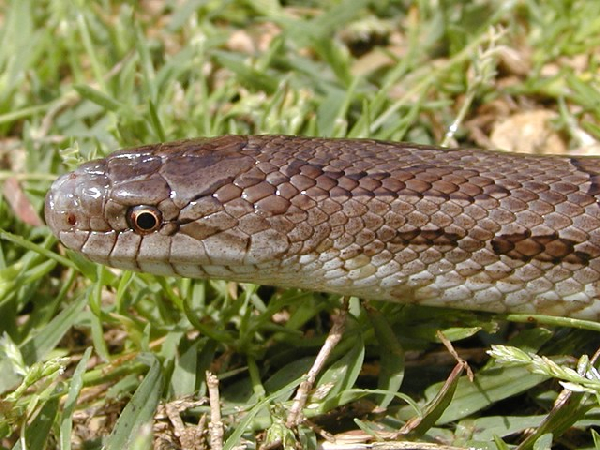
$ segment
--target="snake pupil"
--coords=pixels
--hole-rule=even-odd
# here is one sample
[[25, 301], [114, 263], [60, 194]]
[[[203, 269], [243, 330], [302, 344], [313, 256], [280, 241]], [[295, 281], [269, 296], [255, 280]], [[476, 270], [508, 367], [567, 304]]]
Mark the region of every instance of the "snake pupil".
[[153, 232], [160, 227], [162, 220], [162, 216], [161, 211], [154, 207], [141, 205], [130, 209], [127, 216], [129, 224], [133, 230], [139, 234], [145, 234]]
[[136, 223], [139, 228], [145, 230], [150, 230], [155, 227], [157, 222], [156, 217], [152, 214], [148, 212], [144, 212], [139, 214], [136, 218]]

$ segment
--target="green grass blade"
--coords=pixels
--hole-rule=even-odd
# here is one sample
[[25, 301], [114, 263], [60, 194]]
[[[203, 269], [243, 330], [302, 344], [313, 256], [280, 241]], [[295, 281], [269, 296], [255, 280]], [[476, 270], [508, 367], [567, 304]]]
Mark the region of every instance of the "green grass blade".
[[159, 360], [151, 354], [143, 355], [149, 366], [149, 370], [142, 381], [129, 402], [122, 412], [112, 433], [107, 439], [103, 448], [106, 450], [122, 450], [129, 447], [144, 425], [148, 424], [154, 415], [162, 394], [164, 386], [164, 379], [163, 370]]

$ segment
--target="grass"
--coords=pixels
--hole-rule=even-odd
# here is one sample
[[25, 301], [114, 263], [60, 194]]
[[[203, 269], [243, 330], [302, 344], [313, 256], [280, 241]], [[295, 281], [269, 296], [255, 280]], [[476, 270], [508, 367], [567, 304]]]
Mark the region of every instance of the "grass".
[[[598, 373], [588, 358], [598, 347], [597, 323], [541, 317], [541, 324], [521, 324], [524, 319], [374, 302], [363, 304], [352, 298], [346, 332], [317, 384], [296, 435], [282, 425], [294, 392], [324, 341], [341, 299], [320, 294], [211, 281], [168, 279], [101, 268], [61, 248], [45, 227], [26, 225], [4, 196], [0, 201], [0, 441], [1, 448], [108, 448], [196, 448], [190, 442], [206, 443], [207, 398], [206, 370], [219, 375], [226, 449], [242, 445], [252, 448], [280, 439], [289, 447], [315, 448], [323, 439], [318, 429], [332, 434], [352, 431], [367, 443], [377, 436], [413, 441], [415, 449], [427, 444], [494, 449], [598, 448]], [[209, 1], [8, 0], [0, 5], [0, 179], [17, 177], [34, 209], [40, 213], [50, 180], [81, 162], [119, 148], [185, 137], [239, 133], [273, 133], [363, 137], [433, 143], [494, 146], [494, 127], [507, 118], [518, 136], [531, 110], [555, 113], [548, 126], [553, 139], [566, 148], [594, 148], [600, 137], [600, 89], [598, 85], [600, 4], [592, 0], [456, 1], [383, 1], [345, 0], [333, 2]], [[440, 342], [439, 329], [475, 371], [473, 383]]]

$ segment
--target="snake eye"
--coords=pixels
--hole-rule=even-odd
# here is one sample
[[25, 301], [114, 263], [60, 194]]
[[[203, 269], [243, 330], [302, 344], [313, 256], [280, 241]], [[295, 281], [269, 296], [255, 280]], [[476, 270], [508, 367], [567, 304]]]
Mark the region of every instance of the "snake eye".
[[142, 235], [151, 233], [157, 230], [162, 224], [162, 212], [153, 206], [140, 205], [129, 209], [127, 213], [127, 220], [130, 227], [137, 233]]

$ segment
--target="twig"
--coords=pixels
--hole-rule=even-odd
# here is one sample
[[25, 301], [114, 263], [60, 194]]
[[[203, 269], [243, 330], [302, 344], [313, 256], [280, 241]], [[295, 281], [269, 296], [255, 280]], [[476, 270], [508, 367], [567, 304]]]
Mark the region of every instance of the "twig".
[[221, 418], [219, 386], [219, 381], [217, 377], [208, 371], [206, 373], [207, 384], [209, 391], [210, 416], [209, 431], [210, 450], [222, 450], [223, 446], [224, 428]]
[[287, 417], [286, 422], [286, 427], [291, 428], [297, 427], [302, 422], [302, 410], [306, 404], [308, 396], [314, 385], [318, 375], [327, 361], [333, 349], [340, 341], [344, 332], [347, 312], [347, 298], [344, 298], [344, 306], [340, 314], [333, 317], [333, 325], [325, 342], [321, 348], [317, 356], [313, 365], [306, 376], [306, 380], [301, 383], [299, 387]]
[[436, 335], [447, 349], [448, 349], [449, 353], [453, 356], [458, 363], [462, 364], [467, 374], [469, 381], [473, 382], [474, 378], [474, 375], [467, 361], [460, 357], [454, 348], [452, 344], [440, 329], [436, 333]]

